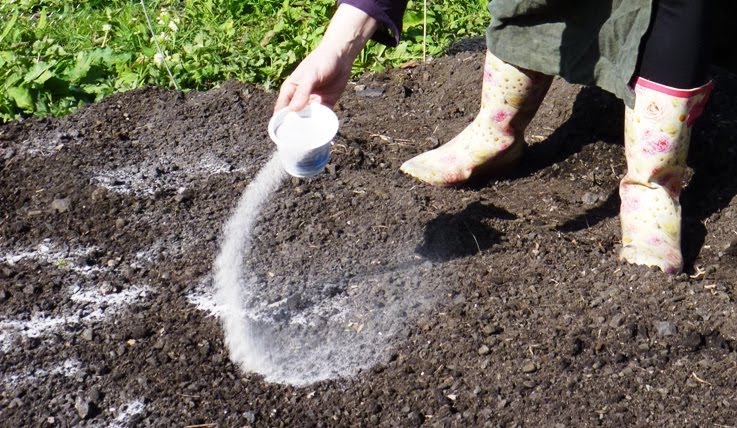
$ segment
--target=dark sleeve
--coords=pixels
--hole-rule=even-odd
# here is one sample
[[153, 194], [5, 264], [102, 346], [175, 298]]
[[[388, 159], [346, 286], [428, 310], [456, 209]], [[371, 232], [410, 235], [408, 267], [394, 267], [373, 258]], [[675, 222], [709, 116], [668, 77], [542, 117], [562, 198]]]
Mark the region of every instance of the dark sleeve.
[[343, 4], [347, 4], [357, 8], [363, 11], [379, 22], [380, 26], [378, 30], [373, 34], [372, 39], [382, 44], [392, 47], [397, 45], [399, 41], [402, 28], [402, 21], [408, 0], [338, 0], [338, 5]]

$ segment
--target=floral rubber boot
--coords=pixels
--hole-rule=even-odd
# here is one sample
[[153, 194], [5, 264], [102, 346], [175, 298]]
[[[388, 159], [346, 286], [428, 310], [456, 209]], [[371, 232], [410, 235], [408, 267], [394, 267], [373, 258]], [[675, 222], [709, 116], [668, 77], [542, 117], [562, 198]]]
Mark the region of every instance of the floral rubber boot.
[[400, 168], [403, 172], [424, 182], [437, 186], [450, 186], [463, 184], [474, 178], [504, 174], [514, 167], [521, 156], [524, 146], [524, 131], [539, 107], [552, 81], [552, 77], [540, 73], [519, 69], [502, 61], [487, 51], [484, 68], [481, 107], [477, 116], [461, 133], [442, 146], [419, 155], [405, 162]]
[[684, 90], [668, 87], [639, 77], [635, 85], [636, 99], [634, 109], [625, 108], [625, 152], [627, 163], [627, 173], [620, 183], [622, 243], [620, 259], [638, 265], [656, 266], [666, 273], [677, 274], [684, 268], [681, 247], [681, 210], [679, 198], [685, 171], [692, 124], [702, 112], [713, 86], [712, 81], [695, 89]]

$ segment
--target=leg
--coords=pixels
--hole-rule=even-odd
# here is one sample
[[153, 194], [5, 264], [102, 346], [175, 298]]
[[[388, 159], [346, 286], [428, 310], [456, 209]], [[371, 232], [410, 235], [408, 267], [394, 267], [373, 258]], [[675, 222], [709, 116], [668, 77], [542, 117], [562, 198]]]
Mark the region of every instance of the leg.
[[620, 183], [622, 243], [620, 258], [634, 264], [657, 266], [667, 273], [677, 274], [682, 268], [681, 241], [681, 212], [679, 198], [686, 165], [692, 123], [701, 112], [713, 85], [708, 83], [698, 88], [686, 90], [677, 90], [640, 78], [635, 86], [636, 100], [634, 109], [627, 108], [625, 112], [625, 153], [627, 161], [627, 173]]
[[487, 51], [482, 89], [481, 108], [476, 118], [458, 135], [445, 145], [415, 157], [404, 163], [400, 169], [407, 174], [432, 185], [447, 186], [462, 184], [472, 179], [505, 172], [515, 165], [522, 153], [524, 146], [524, 130], [536, 112], [552, 81], [552, 77], [525, 70], [521, 70], [500, 60]]
[[656, 0], [653, 24], [644, 44], [639, 69], [640, 78], [635, 81], [636, 100], [634, 108], [625, 108], [625, 153], [627, 161], [627, 173], [620, 184], [622, 239], [621, 259], [631, 263], [658, 267], [668, 273], [677, 273], [682, 269], [680, 192], [685, 171], [692, 124], [702, 111], [713, 85], [707, 81], [708, 55], [704, 45], [708, 40], [708, 1]]
[[696, 88], [708, 82], [708, 71], [712, 54], [712, 44], [713, 0], [655, 0], [651, 26], [644, 38], [636, 74], [638, 76], [673, 88]]

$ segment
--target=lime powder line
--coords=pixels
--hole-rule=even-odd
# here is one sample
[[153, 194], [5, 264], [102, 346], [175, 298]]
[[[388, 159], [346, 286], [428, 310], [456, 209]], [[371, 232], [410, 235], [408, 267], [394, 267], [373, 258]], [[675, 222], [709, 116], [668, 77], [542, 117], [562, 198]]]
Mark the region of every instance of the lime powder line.
[[270, 160], [243, 192], [234, 213], [224, 227], [222, 248], [215, 261], [214, 280], [216, 294], [215, 299], [222, 309], [221, 318], [223, 325], [226, 345], [229, 349], [231, 359], [244, 370], [262, 373], [268, 369], [269, 363], [262, 339], [253, 329], [252, 323], [246, 316], [245, 297], [242, 293], [247, 290], [242, 273], [244, 259], [250, 250], [251, 234], [262, 206], [278, 188], [286, 175], [279, 160], [275, 155]]

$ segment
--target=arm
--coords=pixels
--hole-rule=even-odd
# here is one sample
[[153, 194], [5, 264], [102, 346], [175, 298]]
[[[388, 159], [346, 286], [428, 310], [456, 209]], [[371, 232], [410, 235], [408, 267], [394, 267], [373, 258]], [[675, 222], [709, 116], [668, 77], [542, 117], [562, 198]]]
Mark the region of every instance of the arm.
[[275, 111], [287, 106], [294, 110], [301, 110], [311, 99], [331, 107], [336, 103], [348, 82], [353, 61], [369, 39], [379, 27], [379, 22], [364, 11], [348, 4], [340, 4], [329, 25], [323, 38], [317, 48], [305, 58], [282, 85], [275, 107]]
[[402, 28], [402, 20], [408, 0], [339, 0], [338, 4], [347, 4], [355, 7], [363, 11], [378, 21], [379, 27], [371, 38], [378, 42], [388, 46], [397, 46]]

